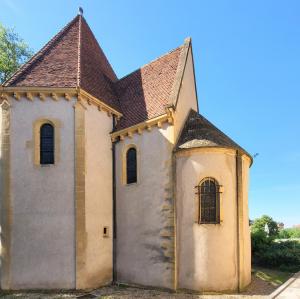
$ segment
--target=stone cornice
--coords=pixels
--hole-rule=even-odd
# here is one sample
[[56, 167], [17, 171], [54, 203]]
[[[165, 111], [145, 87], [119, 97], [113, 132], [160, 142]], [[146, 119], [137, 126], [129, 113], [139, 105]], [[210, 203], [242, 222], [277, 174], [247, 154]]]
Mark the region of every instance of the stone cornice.
[[98, 107], [98, 111], [105, 111], [109, 116], [114, 115], [119, 119], [122, 115], [121, 113], [108, 105], [104, 103], [104, 101], [93, 96], [81, 88], [73, 87], [75, 88], [67, 88], [35, 87], [8, 87], [0, 86], [0, 98], [8, 100], [9, 97], [13, 97], [15, 100], [19, 101], [22, 97], [27, 99], [30, 101], [34, 101], [35, 98], [39, 98], [42, 102], [48, 97], [52, 98], [54, 101], [58, 101], [60, 97], [64, 98], [68, 101], [70, 101], [72, 97], [77, 97], [78, 101], [82, 102], [85, 101], [90, 105], [92, 104]]
[[118, 138], [122, 141], [126, 137], [132, 138], [132, 137], [134, 133], [141, 134], [146, 130], [151, 131], [153, 127], [156, 127], [161, 128], [163, 123], [167, 123], [173, 125], [174, 121], [173, 110], [168, 108], [167, 110], [166, 108], [166, 113], [157, 117], [153, 118], [137, 124], [133, 126], [111, 133], [111, 138], [114, 143]]
[[79, 101], [84, 100], [90, 105], [93, 104], [97, 106], [99, 111], [105, 111], [110, 115], [115, 115], [117, 118], [118, 120], [122, 115], [123, 114], [103, 102], [99, 99], [93, 96], [84, 90], [80, 88], [78, 88], [78, 99]]
[[59, 96], [65, 97], [68, 101], [73, 96], [77, 96], [77, 89], [75, 88], [58, 88], [36, 87], [5, 87], [1, 86], [0, 89], [0, 96], [3, 98], [7, 99], [10, 97], [12, 97], [18, 101], [23, 97], [27, 98], [28, 100], [33, 101], [34, 97], [37, 97], [41, 99], [39, 100], [45, 100], [46, 97], [51, 97], [55, 100], [57, 101]]

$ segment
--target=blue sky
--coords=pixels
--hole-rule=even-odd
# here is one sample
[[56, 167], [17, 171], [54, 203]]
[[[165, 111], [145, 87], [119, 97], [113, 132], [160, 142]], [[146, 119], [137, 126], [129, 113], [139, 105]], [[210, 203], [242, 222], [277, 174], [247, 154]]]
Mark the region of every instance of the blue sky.
[[55, 0], [48, 1], [18, 0], [1, 0], [0, 20], [5, 26], [13, 27], [27, 42], [36, 51], [76, 15], [79, 5], [83, 7], [85, 17], [119, 77], [123, 76], [183, 43], [184, 37], [192, 36], [200, 112], [252, 154], [259, 153], [251, 169], [249, 200], [251, 219], [266, 213], [289, 226], [300, 223], [300, 38], [300, 1], [222, 1], [199, 1], [153, 0], [149, 1], [135, 0], [122, 1], [104, 0], [99, 1]]

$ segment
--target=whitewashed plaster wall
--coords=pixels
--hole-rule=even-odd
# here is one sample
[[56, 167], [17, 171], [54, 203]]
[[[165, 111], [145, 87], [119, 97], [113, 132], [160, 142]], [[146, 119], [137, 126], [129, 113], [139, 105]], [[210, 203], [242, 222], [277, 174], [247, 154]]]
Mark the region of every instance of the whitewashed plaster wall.
[[[100, 285], [109, 284], [112, 280], [113, 255], [112, 244], [113, 237], [112, 208], [112, 145], [109, 133], [112, 131], [112, 117], [109, 117], [105, 111], [98, 111], [97, 107], [93, 105], [87, 105], [87, 109], [85, 113], [86, 154], [85, 202], [86, 236], [86, 242], [87, 246], [86, 250], [85, 275], [86, 287], [96, 287]], [[102, 234], [105, 226], [108, 230], [108, 236], [106, 237]]]
[[[116, 245], [117, 253], [116, 259], [117, 273], [117, 281], [159, 287], [174, 288], [174, 228], [172, 188], [172, 154], [173, 126], [164, 123], [162, 128], [153, 128], [151, 132], [145, 131], [140, 135], [134, 134], [132, 138], [128, 138], [116, 144], [116, 184], [117, 236]], [[122, 159], [125, 155], [125, 151], [131, 144], [136, 146], [138, 154], [138, 182], [128, 185], [124, 184], [122, 177]]]
[[248, 204], [249, 180], [249, 171], [251, 163], [250, 158], [243, 154], [242, 159], [242, 194], [243, 200], [242, 215], [244, 218], [242, 224], [242, 228], [241, 235], [242, 233], [241, 263], [241, 288], [245, 288], [251, 281], [251, 240], [249, 222], [249, 208]]
[[[178, 239], [178, 288], [189, 289], [200, 291], [216, 291], [233, 290], [237, 289], [237, 221], [236, 198], [236, 175], [235, 150], [195, 149], [188, 153], [177, 153], [176, 166], [177, 189], [176, 190]], [[204, 177], [214, 177], [224, 189], [221, 198], [220, 206], [222, 222], [219, 224], [199, 224], [194, 221], [195, 202], [197, 195], [195, 195], [195, 188]], [[250, 258], [246, 254], [245, 259]]]
[[[12, 219], [11, 268], [10, 277], [12, 289], [32, 288], [42, 288], [46, 289], [63, 288], [70, 289], [75, 287], [75, 222], [74, 213], [75, 209], [74, 196], [74, 111], [73, 106], [75, 99], [68, 101], [62, 98], [57, 101], [47, 97], [44, 102], [36, 98], [32, 102], [22, 97], [21, 101], [11, 100], [11, 189]], [[55, 165], [42, 166], [34, 164], [33, 124], [36, 120], [42, 118], [60, 121], [60, 127], [55, 129], [55, 135], [59, 129], [60, 138], [59, 159]]]

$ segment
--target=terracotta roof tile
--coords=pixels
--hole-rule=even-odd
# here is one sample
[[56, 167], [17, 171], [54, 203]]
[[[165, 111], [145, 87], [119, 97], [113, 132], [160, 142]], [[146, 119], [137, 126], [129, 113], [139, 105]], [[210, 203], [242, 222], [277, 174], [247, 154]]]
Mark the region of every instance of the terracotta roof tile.
[[118, 100], [113, 90], [113, 82], [117, 80], [116, 76], [106, 57], [85, 20], [81, 15], [78, 15], [52, 39], [8, 80], [4, 84], [4, 86], [15, 86], [54, 87], [80, 87], [112, 107], [119, 110]]
[[169, 104], [169, 101], [176, 75], [182, 48], [181, 46], [130, 74], [116, 82], [115, 86], [123, 116], [117, 126], [116, 131], [125, 128], [166, 113], [165, 107]]
[[42, 49], [38, 52], [25, 64], [9, 79], [4, 84], [4, 86], [32, 86], [55, 87], [76, 87], [77, 85], [78, 62], [79, 24], [79, 16], [77, 16], [45, 45]]
[[80, 86], [85, 90], [97, 98], [103, 101], [110, 106], [115, 109], [120, 110], [119, 104], [113, 87], [113, 82], [117, 81], [117, 77], [112, 68], [105, 55], [84, 18], [82, 18], [81, 34], [80, 65]]
[[182, 58], [187, 52], [188, 42], [119, 80], [113, 70], [87, 23], [82, 16], [78, 15], [53, 38], [6, 82], [3, 86], [38, 87], [80, 87], [102, 101], [123, 114], [117, 126], [116, 130], [125, 128], [166, 113], [165, 107], [172, 103], [172, 96], [177, 93], [178, 81], [183, 69]]

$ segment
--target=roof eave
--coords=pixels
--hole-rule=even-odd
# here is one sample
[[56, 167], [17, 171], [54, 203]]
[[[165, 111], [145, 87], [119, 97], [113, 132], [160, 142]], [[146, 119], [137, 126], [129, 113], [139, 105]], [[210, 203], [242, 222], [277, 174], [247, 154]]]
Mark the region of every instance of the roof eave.
[[7, 87], [12, 86], [17, 79], [40, 58], [45, 52], [49, 50], [58, 39], [73, 25], [80, 16], [78, 15], [75, 17], [65, 26], [55, 35], [37, 52], [25, 63], [18, 68], [6, 81], [2, 83], [2, 85]]
[[52, 94], [74, 95], [86, 98], [90, 101], [94, 102], [98, 106], [108, 111], [114, 115], [118, 118], [122, 117], [123, 115], [122, 113], [113, 107], [107, 104], [102, 100], [92, 95], [83, 89], [79, 87], [60, 87], [30, 86], [4, 86], [0, 85], [0, 97], [4, 94], [14, 97], [21, 93], [26, 94], [33, 94], [35, 93], [39, 95], [40, 93], [54, 95]]

